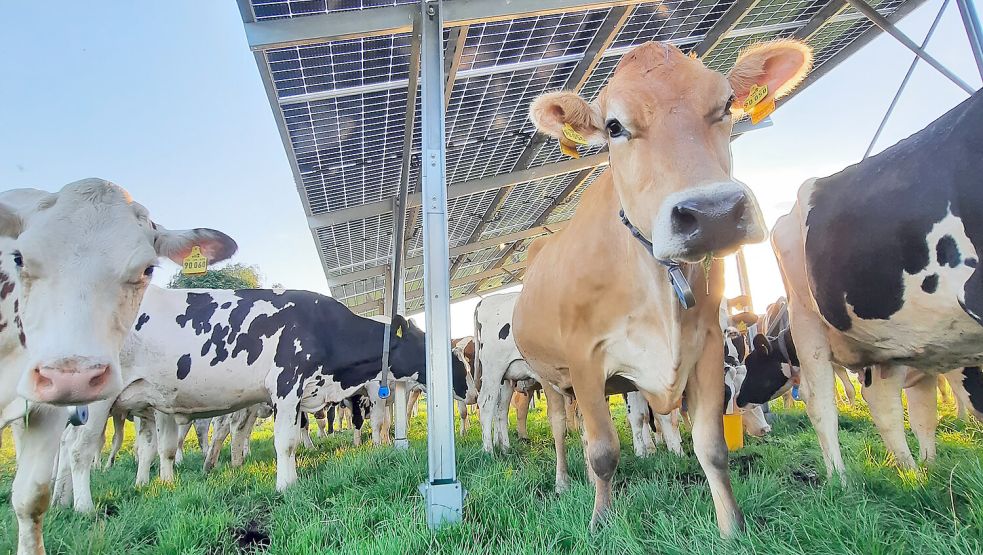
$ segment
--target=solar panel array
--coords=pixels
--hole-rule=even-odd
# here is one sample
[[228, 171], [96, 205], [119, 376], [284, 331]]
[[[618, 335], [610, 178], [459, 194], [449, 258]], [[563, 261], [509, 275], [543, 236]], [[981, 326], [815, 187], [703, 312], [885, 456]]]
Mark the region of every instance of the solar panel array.
[[[874, 27], [840, 0], [667, 0], [660, 2], [627, 1], [618, 7], [537, 15], [470, 24], [459, 29], [464, 38], [446, 109], [447, 185], [466, 183], [521, 170], [544, 167], [566, 160], [555, 142], [539, 139], [527, 117], [530, 101], [544, 92], [577, 85], [585, 98], [594, 99], [612, 74], [620, 58], [634, 46], [652, 40], [669, 42], [687, 51], [713, 45], [701, 58], [710, 69], [727, 70], [744, 47], [762, 40], [812, 32], [805, 37], [814, 48], [817, 68]], [[343, 214], [346, 209], [394, 199], [400, 185], [411, 66], [412, 35], [406, 32], [280, 47], [263, 51], [259, 68], [272, 84], [270, 92], [297, 173], [298, 187], [308, 216]], [[581, 193], [604, 171], [602, 167], [559, 172], [503, 188], [450, 198], [448, 208], [452, 268], [451, 289], [453, 300], [505, 286], [520, 281], [527, 248], [536, 233], [547, 233], [572, 217]], [[333, 295], [366, 316], [380, 313], [393, 245], [392, 211], [312, 227]], [[243, 0], [246, 21], [269, 21], [356, 10], [379, 10], [417, 1], [413, 0]], [[408, 312], [422, 309], [422, 234], [419, 218], [408, 218], [405, 286]], [[419, 181], [420, 126], [418, 93], [410, 154], [410, 192], [417, 191]], [[875, 0], [871, 2], [886, 17], [913, 0]], [[589, 74], [576, 74], [585, 57], [592, 57]], [[456, 47], [445, 28], [445, 52]], [[730, 22], [718, 41], [715, 35], [721, 21]]]

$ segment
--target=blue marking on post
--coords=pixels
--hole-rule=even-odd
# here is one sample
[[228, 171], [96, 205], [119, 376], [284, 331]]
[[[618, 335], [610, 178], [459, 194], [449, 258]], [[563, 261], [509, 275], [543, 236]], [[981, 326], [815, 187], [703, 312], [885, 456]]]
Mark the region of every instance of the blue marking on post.
[[390, 389], [389, 387], [384, 385], [380, 385], [379, 392], [379, 397], [382, 399], [386, 399], [389, 397], [390, 393]]

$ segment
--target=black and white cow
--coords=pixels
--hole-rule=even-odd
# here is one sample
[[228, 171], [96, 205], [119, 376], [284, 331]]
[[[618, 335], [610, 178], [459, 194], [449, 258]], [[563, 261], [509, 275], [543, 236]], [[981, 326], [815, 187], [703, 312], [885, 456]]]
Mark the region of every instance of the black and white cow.
[[[173, 459], [176, 451], [177, 421], [223, 414], [261, 402], [271, 402], [274, 408], [274, 442], [277, 454], [277, 488], [281, 491], [297, 480], [295, 454], [300, 435], [301, 412], [314, 412], [330, 402], [341, 401], [380, 377], [384, 324], [357, 316], [335, 299], [307, 291], [257, 289], [241, 290], [172, 290], [149, 287], [138, 319], [123, 349], [124, 389], [117, 397], [91, 406], [89, 423], [70, 451], [76, 510], [92, 510], [89, 482], [90, 464], [111, 406], [156, 421], [162, 480], [173, 480]], [[392, 377], [425, 381], [424, 333], [402, 317], [396, 316], [390, 330]], [[466, 395], [466, 378], [454, 376], [455, 395]], [[150, 450], [139, 449], [142, 460]]]
[[[881, 153], [826, 178], [810, 180], [801, 187], [791, 213], [781, 218], [773, 229], [772, 242], [788, 292], [791, 329], [802, 366], [802, 378], [808, 413], [818, 433], [828, 471], [846, 475], [839, 447], [832, 363], [856, 369], [875, 364], [878, 376], [864, 393], [885, 444], [902, 466], [915, 464], [905, 439], [900, 391], [909, 366], [934, 375], [959, 367], [979, 365], [983, 358], [983, 274], [978, 255], [983, 243], [983, 190], [978, 179], [983, 167], [983, 92], [978, 92], [922, 130]], [[935, 381], [924, 379], [913, 394], [935, 398]]]
[[50, 485], [59, 443], [68, 415], [65, 408], [56, 406], [88, 403], [117, 394], [121, 386], [120, 353], [160, 256], [180, 262], [197, 246], [211, 263], [223, 260], [235, 254], [236, 242], [221, 232], [201, 228], [174, 232], [152, 222], [146, 209], [134, 201], [124, 189], [103, 179], [86, 179], [66, 185], [56, 194], [29, 188], [0, 192], [0, 384], [0, 429], [14, 421], [23, 420], [27, 425], [17, 427], [18, 465], [10, 500], [18, 521], [18, 554], [43, 553], [42, 522], [52, 492]]

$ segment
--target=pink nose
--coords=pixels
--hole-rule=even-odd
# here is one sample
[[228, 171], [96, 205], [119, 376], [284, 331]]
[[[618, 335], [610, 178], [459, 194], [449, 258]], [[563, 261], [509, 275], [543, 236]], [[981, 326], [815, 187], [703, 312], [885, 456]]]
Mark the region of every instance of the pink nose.
[[90, 403], [100, 399], [112, 375], [112, 369], [110, 364], [87, 357], [69, 357], [40, 364], [31, 371], [30, 388], [34, 395], [34, 401], [59, 405]]

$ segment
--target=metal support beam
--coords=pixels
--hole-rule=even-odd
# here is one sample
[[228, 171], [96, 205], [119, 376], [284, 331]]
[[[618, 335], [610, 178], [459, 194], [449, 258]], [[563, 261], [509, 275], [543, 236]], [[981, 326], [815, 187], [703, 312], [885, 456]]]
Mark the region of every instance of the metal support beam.
[[761, 0], [737, 0], [714, 24], [703, 38], [703, 40], [694, 47], [694, 51], [698, 57], [703, 57], [720, 43], [726, 36]]
[[451, 370], [448, 257], [447, 189], [445, 174], [445, 135], [442, 30], [443, 7], [441, 0], [420, 0], [422, 68], [422, 166], [425, 311], [426, 315], [428, 463], [429, 479], [419, 487], [424, 497], [428, 525], [433, 528], [460, 521], [462, 517], [464, 490], [457, 479]]
[[805, 25], [796, 31], [792, 38], [804, 41], [808, 41], [822, 26], [845, 10], [847, 5], [845, 0], [832, 0], [817, 12], [807, 21]]
[[[912, 75], [920, 59], [917, 55], [913, 57], [908, 69], [878, 126], [862, 158], [864, 159], [868, 158], [877, 142], [885, 127]], [[944, 0], [925, 37], [920, 46], [923, 50], [926, 48], [941, 21], [950, 0]]]
[[[844, 61], [868, 44], [881, 33], [881, 29], [874, 25], [819, 66], [814, 68], [799, 85], [787, 95], [777, 101], [779, 107], [788, 102], [807, 87], [827, 74]], [[923, 4], [926, 0], [908, 0], [886, 18], [890, 23], [895, 24]], [[809, 21], [807, 27], [813, 22]], [[817, 29], [821, 29], [821, 24]]]
[[[607, 155], [603, 153], [528, 169], [455, 184], [446, 187], [446, 197], [450, 199], [496, 189], [515, 184], [547, 178], [588, 168], [605, 165], [609, 162]], [[308, 223], [311, 228], [323, 227], [384, 214], [391, 211], [391, 200], [385, 199], [308, 217]], [[411, 193], [407, 201], [407, 207], [421, 206], [422, 197], [421, 193]]]
[[[529, 266], [525, 260], [512, 265], [506, 266], [497, 266], [484, 271], [457, 279], [450, 280], [449, 284], [451, 288], [459, 287], [476, 281], [483, 282], [500, 276], [504, 274], [516, 274], [525, 270]], [[407, 300], [410, 301], [420, 298], [423, 294], [421, 288], [407, 293]], [[455, 302], [460, 300], [456, 298]]]
[[[249, 47], [254, 50], [264, 50], [289, 46], [410, 32], [412, 28], [412, 19], [416, 10], [414, 5], [398, 5], [364, 10], [340, 11], [323, 14], [246, 23], [245, 28]], [[445, 27], [452, 27], [531, 16], [599, 9], [638, 4], [646, 0], [513, 0], [507, 2], [483, 0], [454, 0], [445, 7]]]
[[968, 0], [956, 0], [964, 26], [966, 30], [971, 49], [979, 72], [983, 79], [983, 30], [974, 3]]
[[940, 62], [917, 45], [873, 8], [863, 0], [846, 0], [849, 4], [862, 13], [876, 25], [889, 34], [955, 84], [971, 95], [975, 92], [973, 88], [947, 68]]
[[358, 314], [376, 310], [382, 313], [384, 305], [384, 299], [377, 299], [369, 301], [356, 305], [348, 307], [353, 313]]

